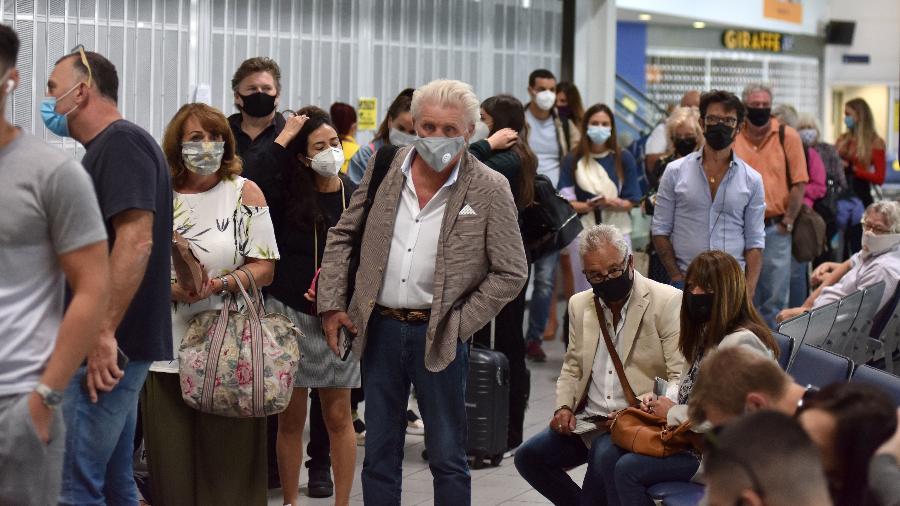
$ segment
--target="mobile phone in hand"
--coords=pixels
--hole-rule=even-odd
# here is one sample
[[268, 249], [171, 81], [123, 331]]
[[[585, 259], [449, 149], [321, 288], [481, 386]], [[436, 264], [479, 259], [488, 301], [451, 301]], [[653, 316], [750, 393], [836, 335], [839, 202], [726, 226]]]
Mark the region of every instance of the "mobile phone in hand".
[[588, 200], [588, 203], [593, 204], [598, 203], [603, 201], [607, 198], [606, 197], [602, 195], [591, 198], [591, 199]]
[[657, 397], [665, 396], [668, 384], [667, 381], [659, 377], [655, 377], [654, 381], [654, 385], [653, 392]]
[[[120, 348], [117, 347], [117, 365], [120, 370], [124, 373], [125, 369], [129, 363], [129, 359]], [[87, 377], [86, 373], [82, 378], [81, 382], [81, 386], [84, 392], [88, 393]], [[102, 394], [104, 392], [98, 391], [98, 394]]]
[[340, 357], [342, 361], [346, 361], [348, 359], [352, 349], [353, 341], [355, 337], [352, 333], [347, 330], [347, 328], [342, 326], [339, 331], [338, 338], [338, 346], [341, 353]]

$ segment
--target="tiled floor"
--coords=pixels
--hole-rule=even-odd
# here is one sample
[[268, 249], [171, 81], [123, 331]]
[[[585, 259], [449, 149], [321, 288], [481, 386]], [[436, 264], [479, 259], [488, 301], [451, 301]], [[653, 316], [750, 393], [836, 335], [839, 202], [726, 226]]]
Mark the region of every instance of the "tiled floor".
[[[521, 505], [550, 504], [541, 495], [532, 489], [518, 474], [511, 460], [504, 460], [499, 467], [487, 467], [480, 470], [472, 470], [472, 504], [479, 506], [500, 505]], [[529, 363], [532, 376], [530, 404], [525, 417], [525, 439], [546, 427], [552, 414], [555, 402], [555, 382], [560, 369], [564, 352], [562, 343], [558, 340], [544, 342], [544, 349], [549, 359], [543, 364]], [[427, 463], [420, 457], [424, 446], [422, 436], [406, 436], [402, 505], [429, 505], [434, 503], [432, 491], [431, 475]], [[364, 454], [363, 448], [359, 447], [357, 453], [357, 471], [351, 495], [351, 504], [362, 504], [362, 491], [359, 477]], [[333, 504], [333, 498], [323, 499], [312, 499], [304, 495], [301, 491], [300, 503], [306, 505], [323, 505]], [[278, 506], [282, 504], [280, 491], [270, 491], [269, 506]], [[579, 484], [583, 478], [585, 465], [569, 472]], [[301, 487], [305, 487], [307, 477], [304, 469], [301, 479]]]

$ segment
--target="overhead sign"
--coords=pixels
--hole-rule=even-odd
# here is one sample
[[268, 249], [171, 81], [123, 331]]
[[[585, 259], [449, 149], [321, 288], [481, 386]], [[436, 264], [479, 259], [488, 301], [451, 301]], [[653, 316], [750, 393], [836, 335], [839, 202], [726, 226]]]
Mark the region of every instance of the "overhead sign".
[[359, 101], [357, 125], [357, 129], [361, 131], [368, 131], [375, 130], [377, 126], [377, 99], [373, 97], [361, 97]]
[[725, 30], [722, 34], [722, 44], [726, 49], [739, 50], [760, 51], [764, 52], [779, 53], [790, 51], [793, 46], [794, 40], [792, 36], [776, 32], [739, 30]]
[[870, 55], [866, 54], [842, 54], [842, 63], [849, 64], [870, 64]]
[[765, 18], [781, 20], [797, 24], [802, 24], [803, 16], [803, 7], [800, 0], [764, 0], [764, 10], [763, 15]]

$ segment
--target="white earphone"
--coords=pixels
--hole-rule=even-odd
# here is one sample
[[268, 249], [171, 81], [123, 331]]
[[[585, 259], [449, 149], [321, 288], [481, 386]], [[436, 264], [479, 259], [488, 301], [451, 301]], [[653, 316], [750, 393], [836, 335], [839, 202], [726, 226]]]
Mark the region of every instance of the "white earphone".
[[15, 86], [15, 81], [12, 79], [8, 79], [6, 82], [5, 87], [4, 89], [6, 94], [8, 94], [12, 92]]

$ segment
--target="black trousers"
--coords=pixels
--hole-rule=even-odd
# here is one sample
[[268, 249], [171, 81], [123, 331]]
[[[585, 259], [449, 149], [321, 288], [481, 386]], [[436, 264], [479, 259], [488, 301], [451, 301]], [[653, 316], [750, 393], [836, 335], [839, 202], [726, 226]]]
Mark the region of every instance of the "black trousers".
[[[530, 391], [530, 375], [525, 362], [525, 349], [523, 325], [526, 304], [525, 297], [527, 286], [527, 282], [517, 297], [506, 305], [495, 318], [495, 335], [494, 350], [504, 353], [510, 363], [510, 386], [508, 440], [508, 448], [514, 448], [520, 445], [523, 439], [524, 415]], [[473, 335], [474, 342], [478, 345], [490, 349], [490, 323]]]

